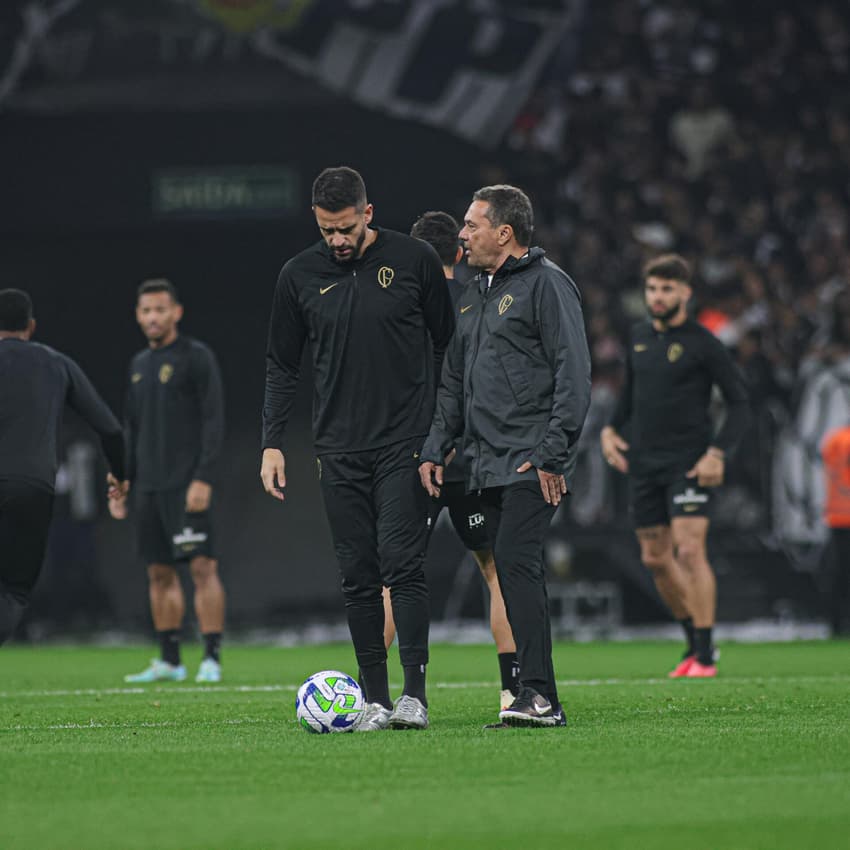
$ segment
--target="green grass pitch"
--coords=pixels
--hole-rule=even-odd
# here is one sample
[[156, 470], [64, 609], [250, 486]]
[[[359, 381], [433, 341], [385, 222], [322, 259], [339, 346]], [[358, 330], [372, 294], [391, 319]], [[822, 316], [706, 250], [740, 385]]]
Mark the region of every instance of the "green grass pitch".
[[[202, 850], [485, 848], [733, 850], [838, 850], [850, 847], [850, 644], [844, 641], [775, 645], [725, 645], [717, 681], [669, 681], [665, 677], [679, 649], [670, 643], [557, 644], [555, 661], [570, 725], [564, 729], [483, 731], [482, 724], [495, 719], [498, 694], [496, 657], [492, 646], [434, 646], [429, 670], [430, 730], [312, 736], [295, 725], [294, 690], [308, 674], [329, 667], [355, 673], [352, 650], [343, 644], [299, 648], [225, 647], [225, 681], [219, 686], [176, 684], [125, 687], [122, 674], [143, 668], [149, 655], [145, 649], [6, 647], [0, 651], [0, 849], [7, 850]], [[184, 649], [191, 675], [196, 670], [198, 647]], [[399, 669], [394, 655], [390, 670], [398, 692]]]

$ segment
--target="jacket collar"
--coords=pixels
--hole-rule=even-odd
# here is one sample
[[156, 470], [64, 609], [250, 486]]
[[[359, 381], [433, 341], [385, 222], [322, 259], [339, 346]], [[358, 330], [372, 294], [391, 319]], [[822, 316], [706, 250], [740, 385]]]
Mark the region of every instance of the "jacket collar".
[[[490, 288], [492, 289], [501, 284], [508, 277], [525, 269], [534, 263], [539, 262], [545, 256], [545, 252], [542, 248], [535, 246], [530, 248], [522, 257], [509, 256], [495, 274]], [[479, 291], [483, 294], [487, 292], [487, 281], [488, 277], [486, 273], [480, 272], [477, 278]]]

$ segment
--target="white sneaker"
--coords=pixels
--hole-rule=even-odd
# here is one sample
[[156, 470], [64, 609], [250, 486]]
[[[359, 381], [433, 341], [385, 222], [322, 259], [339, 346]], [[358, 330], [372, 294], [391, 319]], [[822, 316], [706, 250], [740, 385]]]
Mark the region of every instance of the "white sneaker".
[[390, 717], [393, 712], [378, 703], [367, 703], [364, 708], [354, 728], [354, 732], [364, 732], [379, 731], [388, 728]]
[[403, 695], [395, 702], [393, 711], [389, 719], [389, 726], [394, 729], [428, 729], [428, 712], [424, 704], [416, 698], [408, 695]]
[[124, 681], [128, 683], [149, 683], [157, 681], [184, 681], [187, 676], [186, 668], [182, 665], [173, 665], [160, 659], [152, 659], [149, 667], [137, 674], [129, 674], [124, 677]]
[[196, 683], [217, 683], [221, 681], [221, 667], [220, 663], [211, 658], [204, 658], [201, 663], [195, 679]]

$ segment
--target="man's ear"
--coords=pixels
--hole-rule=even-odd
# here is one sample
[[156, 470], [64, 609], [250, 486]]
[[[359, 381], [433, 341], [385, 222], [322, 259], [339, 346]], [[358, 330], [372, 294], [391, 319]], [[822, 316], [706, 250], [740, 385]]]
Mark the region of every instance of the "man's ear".
[[36, 320], [33, 318], [29, 318], [28, 325], [26, 331], [27, 337], [25, 338], [30, 339], [34, 335], [36, 327]]
[[460, 246], [458, 246], [456, 253], [454, 264], [455, 265], [459, 264], [463, 256], [463, 248]]

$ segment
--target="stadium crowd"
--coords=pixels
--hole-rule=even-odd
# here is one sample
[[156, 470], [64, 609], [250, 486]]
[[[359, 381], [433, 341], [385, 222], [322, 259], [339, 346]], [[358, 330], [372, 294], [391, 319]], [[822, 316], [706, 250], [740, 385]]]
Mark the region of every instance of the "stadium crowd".
[[792, 0], [755, 0], [746, 4], [717, 0], [696, 4], [680, 0], [621, 0], [587, 5], [584, 25], [575, 43], [567, 44], [511, 128], [504, 165], [488, 167], [490, 181], [507, 175], [530, 190], [538, 208], [538, 242], [575, 277], [583, 290], [597, 401], [620, 388], [626, 331], [644, 313], [640, 285], [641, 263], [654, 254], [675, 250], [694, 261], [696, 314], [731, 348], [750, 382], [755, 415], [750, 448], [763, 444], [761, 453], [742, 450], [741, 477], [760, 501], [767, 499], [765, 473], [773, 438], [792, 411], [807, 376], [850, 355], [850, 6], [830, 0], [814, 3], [805, 16]]
[[508, 138], [510, 173], [539, 199], [539, 242], [580, 281], [584, 294], [597, 383], [611, 380], [622, 363], [624, 330], [644, 312], [638, 289], [640, 264], [650, 254], [673, 249], [693, 259], [696, 265], [699, 318], [732, 348], [751, 381], [757, 406], [792, 403], [799, 380], [820, 363], [848, 356], [850, 344], [850, 6], [829, 0], [813, 4], [804, 17], [791, 0], [756, 0], [745, 5], [724, 0], [694, 4], [681, 0], [623, 0], [589, 5], [578, 46], [569, 46], [521, 113]]

